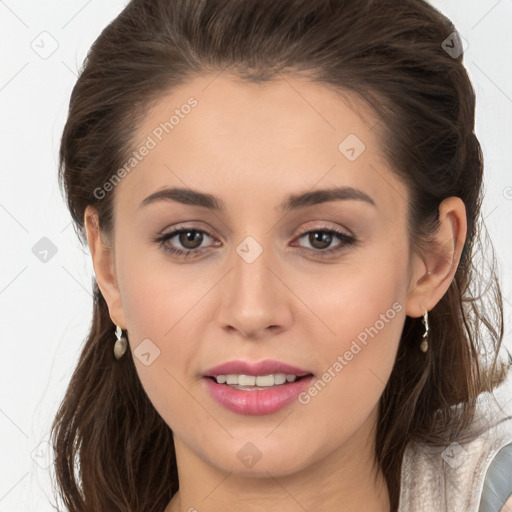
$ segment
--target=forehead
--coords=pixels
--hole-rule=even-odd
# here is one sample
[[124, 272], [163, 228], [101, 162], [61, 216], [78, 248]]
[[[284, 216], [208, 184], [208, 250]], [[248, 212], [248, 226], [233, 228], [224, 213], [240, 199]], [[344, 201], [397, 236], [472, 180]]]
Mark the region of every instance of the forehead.
[[263, 189], [280, 192], [313, 188], [317, 183], [320, 188], [341, 185], [362, 188], [382, 201], [392, 203], [406, 195], [406, 191], [385, 161], [374, 128], [378, 119], [369, 108], [352, 93], [341, 94], [325, 85], [288, 76], [264, 83], [245, 82], [233, 76], [197, 76], [177, 87], [154, 103], [136, 130], [134, 150], [150, 147], [134, 163], [133, 170], [121, 185], [131, 195], [141, 199], [160, 187], [176, 185], [209, 191], [231, 190], [247, 198]]

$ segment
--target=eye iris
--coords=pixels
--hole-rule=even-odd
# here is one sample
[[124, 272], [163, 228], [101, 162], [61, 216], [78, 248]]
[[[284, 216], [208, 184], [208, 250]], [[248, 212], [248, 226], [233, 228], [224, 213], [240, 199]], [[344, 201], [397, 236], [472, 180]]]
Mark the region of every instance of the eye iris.
[[[331, 244], [332, 240], [332, 234], [325, 232], [319, 231], [317, 232], [313, 232], [309, 234], [309, 241], [313, 247], [320, 249], [325, 249]], [[320, 245], [316, 245], [318, 241]]]
[[203, 238], [203, 234], [197, 231], [191, 230], [190, 231], [186, 231], [179, 234], [179, 240], [182, 245], [188, 249], [194, 249], [200, 246]]

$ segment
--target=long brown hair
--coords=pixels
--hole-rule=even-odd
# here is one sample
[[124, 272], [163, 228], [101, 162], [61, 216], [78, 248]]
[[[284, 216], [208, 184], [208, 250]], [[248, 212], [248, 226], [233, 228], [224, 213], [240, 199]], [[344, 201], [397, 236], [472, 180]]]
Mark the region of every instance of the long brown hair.
[[[380, 118], [376, 129], [388, 160], [410, 189], [409, 228], [411, 244], [419, 250], [437, 228], [439, 202], [452, 195], [462, 198], [467, 210], [468, 234], [459, 267], [448, 291], [430, 313], [430, 347], [426, 355], [418, 350], [423, 328], [420, 319], [406, 318], [395, 365], [380, 402], [376, 456], [386, 478], [393, 511], [399, 502], [401, 464], [406, 444], [412, 440], [441, 445], [465, 434], [474, 416], [475, 400], [481, 392], [493, 389], [505, 376], [497, 358], [503, 335], [502, 300], [491, 257], [486, 256], [480, 244], [480, 211], [483, 163], [480, 145], [474, 132], [475, 95], [460, 55], [447, 52], [444, 42], [452, 49], [458, 42], [453, 24], [427, 2], [420, 0], [132, 0], [112, 23], [106, 27], [91, 48], [72, 93], [60, 150], [60, 180], [78, 234], [84, 242], [84, 211], [87, 205], [95, 206], [103, 233], [112, 231], [113, 191], [100, 198], [93, 192], [103, 186], [133, 151], [133, 134], [152, 102], [196, 74], [228, 71], [248, 81], [261, 82], [279, 78], [280, 73], [297, 73], [362, 98]], [[153, 407], [139, 381], [130, 351], [118, 362], [113, 356], [113, 327], [105, 301], [94, 281], [94, 310], [91, 328], [70, 383], [52, 426], [58, 494], [71, 512], [162, 512], [179, 486], [172, 431]], [[484, 350], [492, 357], [484, 365]]]

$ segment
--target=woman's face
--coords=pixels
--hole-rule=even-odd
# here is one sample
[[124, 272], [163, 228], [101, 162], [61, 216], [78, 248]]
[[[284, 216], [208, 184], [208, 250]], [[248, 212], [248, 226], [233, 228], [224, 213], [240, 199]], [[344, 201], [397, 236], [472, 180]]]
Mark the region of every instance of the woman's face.
[[[157, 102], [137, 130], [135, 153], [114, 193], [114, 265], [119, 301], [109, 297], [110, 314], [126, 329], [138, 374], [150, 401], [173, 431], [179, 457], [194, 457], [223, 470], [243, 474], [288, 474], [305, 468], [331, 453], [352, 453], [368, 438], [377, 418], [377, 405], [393, 367], [415, 270], [407, 233], [407, 189], [385, 163], [373, 128], [376, 120], [365, 107], [351, 108], [327, 87], [289, 77], [265, 84], [249, 84], [233, 78], [208, 76], [191, 80]], [[242, 374], [254, 377], [274, 374], [274, 378], [234, 380], [242, 385], [263, 384], [242, 389], [213, 381], [212, 375]], [[276, 374], [306, 376], [284, 385]], [[230, 361], [235, 367], [211, 370]], [[321, 190], [336, 190], [331, 198]], [[183, 233], [164, 237], [179, 228]], [[278, 362], [255, 367], [253, 363]]]

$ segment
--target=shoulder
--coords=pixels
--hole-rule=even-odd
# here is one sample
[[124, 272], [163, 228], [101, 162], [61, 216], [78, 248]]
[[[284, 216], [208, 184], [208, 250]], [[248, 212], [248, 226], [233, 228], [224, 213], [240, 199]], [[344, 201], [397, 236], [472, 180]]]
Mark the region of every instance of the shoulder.
[[[504, 504], [512, 491], [512, 403], [509, 386], [507, 397], [500, 400], [490, 393], [485, 393], [480, 397], [473, 426], [475, 434], [466, 442], [453, 442], [446, 446], [431, 446], [424, 443], [412, 442], [406, 448], [402, 464], [399, 512], [412, 511], [419, 512], [437, 510], [463, 510], [467, 512], [499, 512], [501, 508], [489, 508], [488, 502], [494, 507], [502, 500]], [[497, 489], [498, 499], [494, 495]]]

